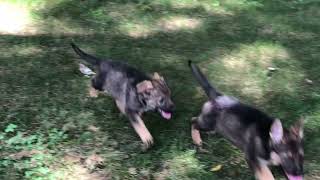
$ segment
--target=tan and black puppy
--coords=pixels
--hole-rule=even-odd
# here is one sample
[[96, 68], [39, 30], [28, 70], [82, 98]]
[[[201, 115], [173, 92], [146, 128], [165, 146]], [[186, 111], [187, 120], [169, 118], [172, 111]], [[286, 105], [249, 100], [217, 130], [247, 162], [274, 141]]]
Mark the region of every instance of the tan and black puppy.
[[107, 93], [113, 97], [120, 111], [128, 117], [133, 127], [146, 147], [153, 145], [153, 138], [141, 118], [142, 114], [147, 111], [157, 110], [165, 119], [170, 119], [174, 108], [174, 104], [170, 96], [170, 90], [163, 77], [162, 77], [156, 72], [152, 77], [124, 63], [107, 59], [103, 60], [88, 54], [79, 49], [75, 44], [71, 43], [71, 45], [75, 52], [84, 60], [93, 66], [96, 73], [92, 80], [92, 87], [89, 93], [94, 96], [96, 91], [99, 91]]
[[195, 144], [202, 146], [202, 141], [199, 131], [215, 131], [223, 136], [244, 152], [248, 165], [254, 172], [257, 179], [262, 180], [273, 180], [274, 178], [267, 165], [281, 165], [289, 180], [303, 180], [303, 146], [302, 142], [303, 136], [303, 126], [301, 120], [289, 129], [283, 128], [280, 120], [271, 117], [259, 110], [255, 108], [240, 102], [236, 98], [224, 95], [216, 90], [209, 82], [196, 65], [192, 64], [190, 60], [189, 65], [195, 77], [210, 99], [203, 105], [201, 114], [192, 120], [192, 138]]

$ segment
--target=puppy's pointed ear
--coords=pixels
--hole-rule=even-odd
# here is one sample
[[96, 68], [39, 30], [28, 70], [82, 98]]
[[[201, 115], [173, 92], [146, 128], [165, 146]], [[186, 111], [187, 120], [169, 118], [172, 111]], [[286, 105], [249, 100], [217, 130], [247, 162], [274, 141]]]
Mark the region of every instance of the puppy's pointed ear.
[[153, 89], [153, 85], [152, 85], [151, 81], [145, 80], [141, 82], [136, 85], [137, 91], [138, 93], [142, 93], [147, 91], [148, 90]]
[[163, 80], [165, 79], [156, 72], [153, 74], [153, 79], [161, 81], [165, 81]]
[[301, 139], [303, 138], [303, 133], [304, 119], [302, 118], [300, 119], [292, 126], [291, 125], [290, 131], [294, 134]]
[[278, 144], [276, 143], [280, 143], [283, 137], [283, 129], [281, 121], [279, 119], [275, 119], [271, 126], [270, 132], [268, 133], [270, 133], [270, 137], [273, 143]]

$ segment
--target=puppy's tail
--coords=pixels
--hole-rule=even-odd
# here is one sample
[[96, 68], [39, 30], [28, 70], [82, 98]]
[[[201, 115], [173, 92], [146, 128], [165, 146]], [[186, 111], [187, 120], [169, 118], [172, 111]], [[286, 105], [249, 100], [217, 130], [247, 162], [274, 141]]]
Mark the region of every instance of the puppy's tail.
[[71, 45], [74, 51], [84, 60], [90, 64], [94, 66], [95, 66], [99, 65], [101, 60], [99, 59], [98, 58], [86, 53], [83, 51], [77, 46], [73, 43], [71, 43]]
[[191, 69], [194, 76], [198, 82], [204, 90], [207, 95], [210, 99], [215, 99], [216, 97], [221, 95], [221, 93], [220, 93], [210, 84], [208, 80], [200, 70], [195, 64], [194, 65], [190, 59], [188, 62], [188, 63]]

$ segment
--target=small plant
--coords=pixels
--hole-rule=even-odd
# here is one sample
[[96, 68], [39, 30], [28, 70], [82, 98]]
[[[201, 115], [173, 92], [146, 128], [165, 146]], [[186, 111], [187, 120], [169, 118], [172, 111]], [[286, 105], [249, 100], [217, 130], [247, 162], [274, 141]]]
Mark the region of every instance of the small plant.
[[[5, 174], [9, 172], [17, 173], [13, 175], [15, 175], [24, 177], [26, 179], [55, 179], [55, 173], [50, 169], [50, 165], [54, 162], [55, 158], [56, 146], [63, 140], [67, 137], [65, 133], [57, 129], [52, 129], [47, 133], [43, 133], [39, 132], [33, 135], [29, 135], [25, 132], [17, 131], [17, 125], [13, 124], [9, 124], [0, 135], [0, 174]], [[8, 171], [8, 169], [12, 169], [13, 167], [14, 171]]]

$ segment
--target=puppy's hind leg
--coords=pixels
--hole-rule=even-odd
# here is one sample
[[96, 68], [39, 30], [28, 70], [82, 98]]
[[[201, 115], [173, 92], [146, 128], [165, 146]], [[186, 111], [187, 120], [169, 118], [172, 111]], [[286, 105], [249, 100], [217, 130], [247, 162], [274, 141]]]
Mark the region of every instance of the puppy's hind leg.
[[103, 74], [99, 74], [95, 75], [91, 80], [91, 84], [89, 90], [89, 96], [92, 97], [98, 97], [99, 90], [100, 91], [104, 91], [103, 86], [104, 82], [104, 78]]
[[125, 114], [125, 107], [124, 103], [122, 103], [118, 100], [116, 100], [116, 104], [118, 108], [121, 112], [123, 114]]
[[198, 146], [202, 146], [202, 141], [199, 128], [199, 125], [197, 121], [198, 118], [197, 117], [193, 117], [192, 119], [191, 130], [191, 134], [194, 145], [195, 143]]
[[210, 116], [206, 116], [206, 115], [201, 114], [199, 115], [201, 116], [192, 118], [191, 130], [191, 134], [193, 141], [194, 144], [198, 146], [200, 152], [206, 153], [210, 152], [207, 150], [202, 148], [203, 143], [201, 137], [200, 131], [205, 132], [211, 132], [215, 130], [215, 119]]
[[98, 90], [97, 90], [94, 88], [90, 86], [89, 89], [89, 95], [90, 97], [94, 97], [94, 98], [98, 97], [98, 92], [99, 94]]

